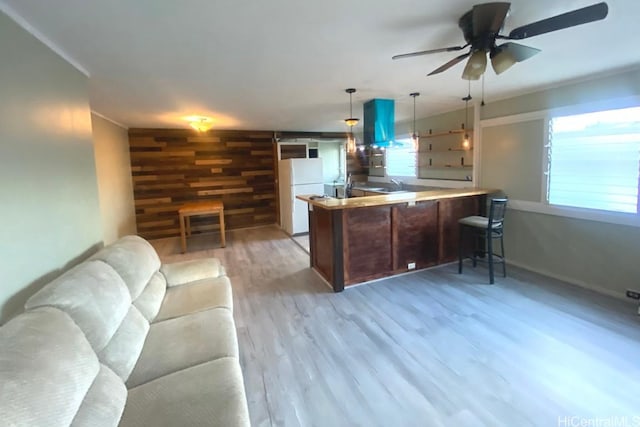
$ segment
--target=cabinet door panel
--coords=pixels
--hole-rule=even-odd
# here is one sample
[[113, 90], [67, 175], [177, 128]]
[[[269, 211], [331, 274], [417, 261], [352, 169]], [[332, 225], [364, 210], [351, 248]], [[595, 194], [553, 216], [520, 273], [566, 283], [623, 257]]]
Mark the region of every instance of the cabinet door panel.
[[343, 233], [345, 237], [345, 268], [346, 272], [345, 283], [351, 283], [381, 277], [392, 270], [391, 249], [391, 207], [387, 206], [345, 210]]
[[438, 263], [438, 206], [437, 201], [428, 201], [426, 202], [419, 202], [414, 206], [399, 205], [393, 207], [393, 224], [394, 270], [401, 270], [408, 269], [408, 263], [415, 263], [417, 269], [428, 267]]

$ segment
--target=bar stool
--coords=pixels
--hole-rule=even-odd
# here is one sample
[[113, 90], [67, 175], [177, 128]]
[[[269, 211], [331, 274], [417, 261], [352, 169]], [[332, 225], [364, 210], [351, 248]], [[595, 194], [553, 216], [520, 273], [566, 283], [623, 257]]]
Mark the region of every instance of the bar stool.
[[[466, 230], [471, 231], [474, 237], [474, 241], [473, 254], [471, 258], [473, 261], [473, 267], [477, 266], [477, 253], [486, 254], [489, 270], [490, 284], [494, 284], [494, 263], [502, 263], [503, 269], [503, 276], [506, 277], [506, 265], [504, 255], [503, 228], [504, 215], [508, 198], [493, 198], [491, 200], [489, 216], [471, 216], [463, 218], [459, 220], [460, 229], [459, 234], [459, 254], [458, 273], [462, 274], [464, 251], [464, 234]], [[494, 253], [493, 239], [500, 239], [501, 254]], [[482, 247], [478, 248], [479, 242], [482, 242]]]

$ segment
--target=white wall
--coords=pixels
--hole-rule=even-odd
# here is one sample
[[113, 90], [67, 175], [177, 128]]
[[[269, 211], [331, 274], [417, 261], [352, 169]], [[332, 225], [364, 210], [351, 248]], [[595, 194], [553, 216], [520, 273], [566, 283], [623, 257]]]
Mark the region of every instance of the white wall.
[[104, 243], [109, 244], [121, 237], [130, 234], [136, 234], [136, 225], [128, 135], [127, 130], [95, 114], [92, 114], [93, 135], [101, 217]]
[[66, 268], [86, 256], [101, 244], [102, 236], [91, 130], [91, 120], [87, 87], [87, 78], [5, 15], [0, 11], [0, 169], [0, 199], [2, 203], [0, 227], [0, 269], [2, 273], [0, 289], [0, 322], [22, 310], [23, 304], [30, 295]]
[[[544, 120], [533, 118], [526, 121], [482, 128], [481, 143], [480, 186], [503, 189], [509, 197], [512, 208], [507, 213], [505, 224], [505, 245], [508, 260], [523, 267], [622, 298], [626, 288], [640, 289], [640, 268], [637, 263], [640, 252], [640, 228], [603, 222], [544, 214], [544, 197], [541, 186], [543, 164]], [[490, 119], [556, 108], [597, 103], [613, 109], [623, 99], [640, 95], [640, 70], [632, 70], [587, 81], [569, 84], [523, 96], [487, 104], [481, 111], [481, 119]], [[543, 212], [534, 212], [533, 207]]]

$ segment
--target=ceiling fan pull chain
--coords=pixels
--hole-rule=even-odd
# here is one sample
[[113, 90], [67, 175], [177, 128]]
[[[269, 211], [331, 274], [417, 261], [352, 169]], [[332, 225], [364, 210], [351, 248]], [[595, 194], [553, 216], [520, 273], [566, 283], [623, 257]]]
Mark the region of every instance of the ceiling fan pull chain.
[[484, 106], [485, 104], [484, 98], [485, 88], [485, 76], [483, 73], [482, 78], [482, 87], [481, 102], [481, 106]]

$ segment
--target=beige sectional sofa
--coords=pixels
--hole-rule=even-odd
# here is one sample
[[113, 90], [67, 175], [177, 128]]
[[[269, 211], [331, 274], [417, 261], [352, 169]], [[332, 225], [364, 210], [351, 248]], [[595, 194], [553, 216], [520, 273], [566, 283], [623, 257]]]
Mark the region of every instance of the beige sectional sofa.
[[232, 310], [231, 284], [218, 259], [207, 259], [162, 265], [153, 247], [141, 237], [127, 236], [101, 250], [92, 257], [48, 284], [28, 300], [25, 311], [0, 328], [0, 418], [2, 425], [17, 426], [246, 426], [250, 425], [241, 369], [239, 364], [237, 339]]

